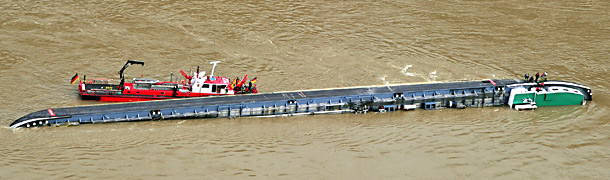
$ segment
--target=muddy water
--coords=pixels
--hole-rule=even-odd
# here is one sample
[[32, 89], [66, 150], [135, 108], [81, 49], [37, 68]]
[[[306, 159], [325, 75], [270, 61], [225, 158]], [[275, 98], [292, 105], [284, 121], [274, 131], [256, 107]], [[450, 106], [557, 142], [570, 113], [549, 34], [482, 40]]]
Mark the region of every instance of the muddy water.
[[[0, 124], [6, 128], [0, 129], [0, 179], [118, 178], [125, 179], [173, 178], [214, 179], [405, 179], [605, 179], [610, 177], [610, 100], [608, 93], [610, 30], [609, 1], [557, 2], [507, 1], [489, 2], [408, 2], [386, 1], [362, 2], [179, 2], [167, 1], [155, 3], [114, 1], [106, 2], [4, 1], [0, 6]], [[148, 122], [93, 125], [65, 128], [10, 129], [6, 127], [17, 118], [39, 109], [99, 103], [79, 100], [75, 85], [69, 85], [69, 79], [77, 72], [88, 77], [118, 77], [117, 72], [127, 59], [145, 60], [146, 67], [129, 67], [126, 76], [130, 78], [142, 76], [164, 80], [181, 69], [187, 70], [198, 65], [209, 71], [208, 61], [222, 60], [216, 74], [232, 77], [245, 74], [258, 77], [261, 92], [411, 82], [498, 78], [519, 78], [526, 72], [549, 72], [551, 79], [572, 81], [589, 85], [594, 91], [594, 100], [585, 106], [550, 107], [528, 112], [516, 112], [503, 107], [457, 110], [417, 111], [359, 115], [348, 114], [275, 118], [247, 118]]]

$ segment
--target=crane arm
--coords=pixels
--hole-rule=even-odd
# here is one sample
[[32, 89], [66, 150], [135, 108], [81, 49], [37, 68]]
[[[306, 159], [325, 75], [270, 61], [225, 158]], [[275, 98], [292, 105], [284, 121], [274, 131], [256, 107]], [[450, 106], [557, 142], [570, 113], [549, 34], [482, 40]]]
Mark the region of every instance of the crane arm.
[[119, 72], [120, 78], [121, 82], [120, 80], [119, 88], [121, 91], [124, 87], [124, 70], [128, 67], [133, 64], [138, 64], [144, 66], [144, 62], [135, 60], [128, 60], [125, 64], [121, 69]]

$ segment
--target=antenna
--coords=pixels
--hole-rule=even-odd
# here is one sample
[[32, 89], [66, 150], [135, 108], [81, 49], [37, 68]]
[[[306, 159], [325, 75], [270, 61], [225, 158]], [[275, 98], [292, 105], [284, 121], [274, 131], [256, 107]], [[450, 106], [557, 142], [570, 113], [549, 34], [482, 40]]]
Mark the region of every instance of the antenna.
[[214, 76], [214, 73], [215, 67], [218, 65], [216, 64], [221, 62], [219, 61], [213, 61], [215, 62], [210, 62], [210, 64], [213, 64], [212, 70], [209, 76], [212, 77]]

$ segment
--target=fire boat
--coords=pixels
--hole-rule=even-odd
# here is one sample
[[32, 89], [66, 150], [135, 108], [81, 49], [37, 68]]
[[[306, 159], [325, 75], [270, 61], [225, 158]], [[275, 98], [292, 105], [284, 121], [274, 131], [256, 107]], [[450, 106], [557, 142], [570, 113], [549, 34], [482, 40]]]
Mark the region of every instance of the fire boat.
[[[178, 81], [178, 78], [174, 79], [172, 74], [169, 81], [160, 81], [156, 79], [134, 78], [131, 83], [125, 81], [124, 73], [125, 69], [131, 65], [140, 65], [144, 66], [144, 61], [128, 60], [119, 72], [120, 80], [120, 84], [112, 84], [110, 79], [95, 79], [87, 80], [85, 75], [79, 82], [78, 88], [81, 99], [86, 100], [92, 100], [118, 102], [145, 101], [178, 98], [200, 97], [226, 95], [251, 94], [258, 93], [256, 84], [257, 78], [251, 79], [246, 86], [248, 74], [242, 79], [236, 78], [232, 80], [226, 77], [215, 76], [214, 73], [215, 68], [220, 61], [209, 62], [214, 66], [208, 76], [205, 71], [199, 72], [199, 66], [196, 71], [190, 76], [182, 70], [179, 70], [185, 79]], [[78, 73], [72, 79], [73, 84], [78, 78]]]

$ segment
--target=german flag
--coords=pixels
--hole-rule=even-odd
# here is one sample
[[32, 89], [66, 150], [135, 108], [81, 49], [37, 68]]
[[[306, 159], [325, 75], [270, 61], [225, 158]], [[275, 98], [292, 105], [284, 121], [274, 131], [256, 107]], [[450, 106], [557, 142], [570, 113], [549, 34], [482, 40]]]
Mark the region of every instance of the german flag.
[[74, 84], [79, 78], [78, 73], [77, 73], [72, 77], [71, 82], [71, 84]]
[[257, 79], [257, 77], [253, 78], [250, 82], [252, 83], [256, 83]]

